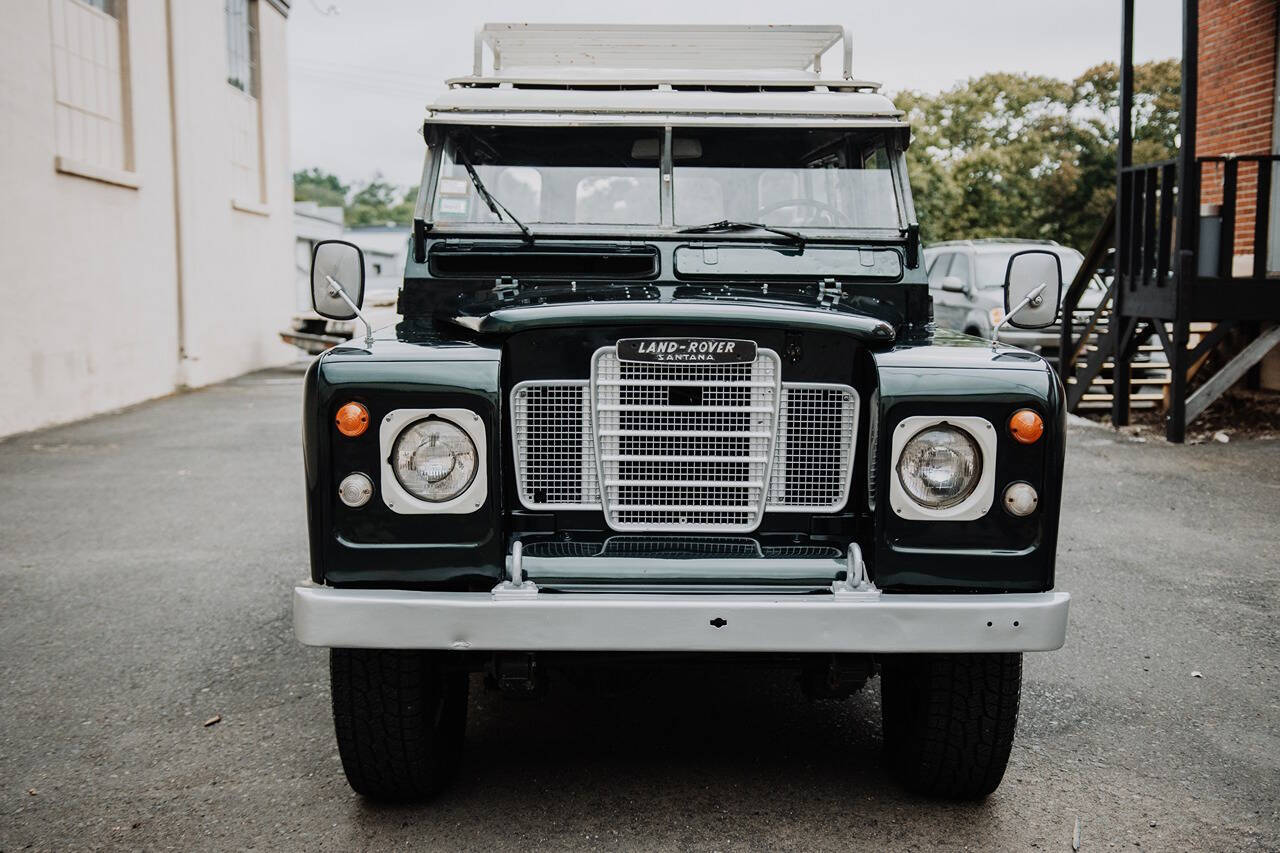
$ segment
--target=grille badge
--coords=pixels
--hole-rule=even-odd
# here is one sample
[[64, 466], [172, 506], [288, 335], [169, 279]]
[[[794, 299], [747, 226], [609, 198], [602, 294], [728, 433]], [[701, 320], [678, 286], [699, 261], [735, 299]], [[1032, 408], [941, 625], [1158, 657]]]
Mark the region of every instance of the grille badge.
[[633, 362], [658, 362], [680, 364], [735, 364], [752, 363], [756, 360], [757, 348], [755, 341], [735, 339], [663, 337], [659, 338], [638, 338], [618, 340], [616, 344], [617, 357], [622, 361]]

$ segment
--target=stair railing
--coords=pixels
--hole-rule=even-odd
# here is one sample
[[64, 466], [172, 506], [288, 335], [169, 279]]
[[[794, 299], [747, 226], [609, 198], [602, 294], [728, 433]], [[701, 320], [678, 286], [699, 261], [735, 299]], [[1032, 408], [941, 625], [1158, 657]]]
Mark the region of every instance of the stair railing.
[[[1111, 305], [1116, 278], [1113, 274], [1104, 296], [1077, 336], [1075, 318], [1081, 299], [1087, 290], [1090, 282], [1104, 267], [1107, 255], [1114, 245], [1116, 226], [1116, 206], [1112, 204], [1100, 229], [1095, 235], [1080, 267], [1067, 289], [1062, 301], [1058, 367], [1061, 380], [1068, 388], [1068, 379], [1075, 374], [1078, 361], [1104, 315]], [[1078, 390], [1077, 399], [1068, 398], [1069, 409], [1074, 408], [1092, 380], [1092, 375]]]

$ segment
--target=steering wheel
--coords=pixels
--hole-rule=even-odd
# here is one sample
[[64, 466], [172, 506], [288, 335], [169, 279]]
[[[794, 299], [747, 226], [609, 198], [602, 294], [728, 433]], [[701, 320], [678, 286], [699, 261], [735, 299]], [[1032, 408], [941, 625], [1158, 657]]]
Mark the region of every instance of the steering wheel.
[[[828, 224], [832, 226], [843, 225], [850, 226], [854, 224], [848, 215], [831, 205], [811, 199], [794, 198], [773, 203], [759, 208], [756, 213], [756, 219], [763, 221], [766, 216], [779, 210], [790, 207], [806, 207], [826, 214], [829, 220]], [[810, 219], [800, 224], [807, 225], [819, 224], [812, 221], [814, 217], [810, 216]]]

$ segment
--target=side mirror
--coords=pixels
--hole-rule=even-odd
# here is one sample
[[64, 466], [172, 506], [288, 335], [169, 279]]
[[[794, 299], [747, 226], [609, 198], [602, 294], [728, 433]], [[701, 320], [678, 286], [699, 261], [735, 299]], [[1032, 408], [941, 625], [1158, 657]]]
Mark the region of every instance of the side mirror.
[[365, 271], [363, 253], [356, 245], [336, 239], [317, 242], [313, 253], [311, 269], [311, 286], [313, 307], [319, 315], [336, 320], [350, 320], [359, 316], [359, 308], [362, 304], [365, 286]]
[[1007, 324], [1021, 329], [1037, 329], [1051, 326], [1057, 320], [1061, 297], [1062, 281], [1060, 260], [1056, 254], [1049, 251], [1036, 249], [1018, 252], [1011, 256], [1007, 269], [1004, 286], [1004, 307]]
[[941, 289], [945, 291], [966, 294], [969, 292], [969, 288], [959, 277], [947, 275], [940, 282]]

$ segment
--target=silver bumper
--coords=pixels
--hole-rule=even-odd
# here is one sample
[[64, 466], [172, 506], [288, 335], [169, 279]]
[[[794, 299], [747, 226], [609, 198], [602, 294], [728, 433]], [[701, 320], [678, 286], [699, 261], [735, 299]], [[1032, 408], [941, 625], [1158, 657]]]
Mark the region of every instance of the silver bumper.
[[807, 594], [626, 594], [604, 592], [505, 594], [501, 587], [490, 593], [428, 592], [396, 590], [340, 589], [307, 585], [294, 588], [294, 626], [297, 639], [305, 645], [333, 647], [509, 651], [789, 652], [841, 653], [1010, 652], [1054, 650], [1064, 644], [1070, 596], [1063, 592], [975, 595], [892, 595], [873, 590]]

